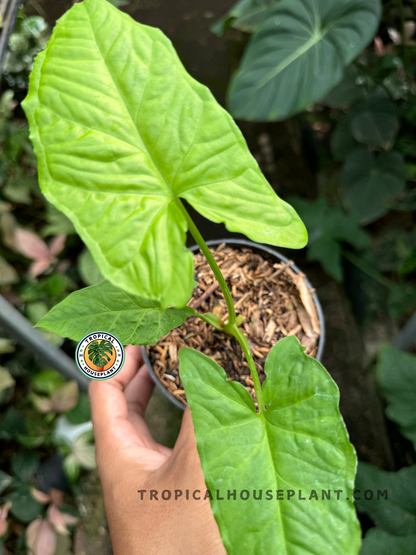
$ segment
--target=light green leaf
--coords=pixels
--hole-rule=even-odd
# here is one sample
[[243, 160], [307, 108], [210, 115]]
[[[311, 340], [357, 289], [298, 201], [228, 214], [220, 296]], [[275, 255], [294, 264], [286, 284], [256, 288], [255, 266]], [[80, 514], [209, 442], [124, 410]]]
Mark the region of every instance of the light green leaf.
[[[289, 337], [280, 341], [270, 352], [265, 369], [267, 379], [262, 388], [267, 409], [262, 416], [256, 412], [253, 401], [245, 388], [237, 382], [227, 381], [225, 372], [215, 361], [192, 349], [184, 348], [179, 353], [181, 378], [184, 384], [191, 411], [199, 453], [207, 487], [213, 494], [211, 505], [228, 555], [250, 555], [257, 553], [279, 555], [319, 554], [356, 555], [360, 544], [360, 532], [352, 500], [356, 458], [338, 408], [339, 393], [336, 385], [319, 362], [305, 355], [296, 337]], [[322, 500], [322, 490], [332, 490], [331, 500]], [[262, 500], [253, 500], [253, 490], [263, 490]], [[241, 490], [249, 490], [249, 500], [243, 501], [240, 496]], [[236, 500], [227, 500], [227, 492], [236, 490]], [[283, 500], [276, 500], [276, 490], [283, 490]], [[344, 490], [338, 501], [333, 490]], [[313, 490], [317, 493], [319, 500], [309, 498]], [[299, 501], [299, 490], [306, 499]], [[267, 490], [273, 499], [265, 499]], [[288, 501], [289, 490], [295, 495]], [[217, 500], [217, 491], [224, 500]]]
[[259, 27], [246, 49], [239, 69], [232, 79], [228, 95], [231, 113], [237, 118], [258, 121], [280, 121], [302, 111], [309, 105], [324, 98], [327, 93], [342, 80], [344, 68], [364, 49], [374, 36], [380, 17], [380, 4], [379, 0], [281, 0], [267, 12], [267, 18]]
[[76, 482], [80, 472], [80, 465], [74, 454], [70, 454], [64, 459], [63, 466], [64, 471], [69, 480], [73, 483]]
[[104, 0], [87, 0], [74, 5], [59, 21], [45, 51], [38, 55], [31, 77], [29, 94], [24, 104], [37, 157], [41, 188], [46, 197], [69, 217], [107, 279], [128, 292], [159, 301], [164, 305], [184, 306], [191, 296], [193, 287], [193, 255], [185, 247], [187, 222], [178, 199], [185, 199], [202, 215], [215, 222], [224, 222], [228, 230], [242, 232], [255, 241], [296, 248], [302, 247], [306, 241], [306, 232], [294, 210], [278, 198], [260, 171], [239, 130], [225, 110], [218, 104], [208, 89], [191, 78], [182, 65], [170, 42], [159, 30], [139, 24]]
[[93, 257], [88, 249], [84, 249], [78, 258], [78, 270], [82, 279], [84, 283], [88, 286], [96, 285], [105, 280], [99, 269]]
[[365, 150], [356, 150], [347, 157], [341, 175], [341, 184], [344, 190], [343, 195], [344, 204], [350, 213], [364, 225], [370, 223], [384, 215], [388, 211], [383, 202], [388, 197], [402, 192], [405, 188], [405, 174], [404, 161], [401, 154], [394, 151], [381, 154], [376, 158], [373, 154]]
[[15, 384], [15, 380], [14, 379], [6, 368], [0, 366], [0, 394], [7, 389], [11, 387]]
[[373, 528], [368, 531], [363, 541], [359, 555], [414, 555], [416, 552], [416, 535], [411, 535], [404, 537], [399, 537], [391, 535], [382, 530], [377, 528]]
[[290, 201], [302, 218], [307, 228], [309, 236], [307, 259], [318, 261], [329, 275], [338, 281], [343, 281], [342, 250], [342, 243], [347, 243], [357, 248], [363, 248], [369, 245], [369, 240], [367, 235], [358, 225], [355, 219], [345, 214], [340, 206], [328, 207], [325, 199], [321, 196], [318, 200], [311, 202], [298, 197], [290, 197]]
[[90, 470], [96, 468], [95, 453], [95, 446], [90, 442], [91, 436], [90, 432], [86, 432], [75, 440], [73, 450], [73, 454], [75, 458], [81, 467]]
[[[402, 536], [410, 534], [416, 534], [416, 465], [403, 468], [396, 472], [386, 472], [370, 464], [359, 462], [355, 488], [360, 493], [356, 493], [356, 503], [358, 510], [367, 514], [375, 524], [393, 535]], [[372, 491], [372, 499], [365, 500], [365, 491]], [[385, 494], [387, 490], [387, 500]], [[366, 495], [370, 497], [371, 493]]]
[[117, 288], [108, 281], [104, 281], [100, 284], [74, 292], [63, 301], [54, 307], [37, 325], [65, 337], [78, 341], [91, 331], [102, 330], [110, 333], [114, 333], [123, 344], [133, 344], [138, 345], [155, 343], [172, 329], [182, 324], [187, 318], [195, 313], [191, 307], [162, 309], [160, 303], [131, 295]]
[[37, 374], [36, 376], [32, 381], [32, 386], [33, 390], [39, 393], [44, 394], [50, 395], [57, 389], [66, 384], [66, 382], [62, 375], [56, 371], [52, 369], [46, 369]]
[[351, 108], [348, 116], [351, 132], [354, 138], [360, 143], [378, 145], [384, 145], [393, 139], [398, 130], [398, 121], [395, 106], [386, 96], [376, 93], [356, 104]]
[[416, 403], [416, 356], [412, 354], [402, 352], [390, 346], [385, 346], [380, 349], [377, 370], [377, 375], [378, 383], [382, 390], [388, 402], [386, 413], [389, 419], [399, 425], [402, 434], [411, 441], [416, 449], [416, 413], [415, 409]]

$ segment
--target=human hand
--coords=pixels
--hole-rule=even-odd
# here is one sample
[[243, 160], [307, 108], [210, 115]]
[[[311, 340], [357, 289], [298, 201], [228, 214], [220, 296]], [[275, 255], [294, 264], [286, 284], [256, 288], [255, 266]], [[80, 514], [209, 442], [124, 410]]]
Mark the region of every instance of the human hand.
[[[143, 361], [140, 347], [128, 346], [126, 350], [126, 361], [121, 371], [111, 379], [103, 382], [92, 381], [89, 388], [96, 447], [96, 459], [104, 494], [104, 499], [113, 547], [114, 555], [226, 555], [208, 499], [204, 500], [206, 487], [197, 450], [190, 410], [185, 411], [179, 436], [173, 450], [158, 444], [152, 438], [143, 416], [153, 389], [154, 383]], [[161, 500], [161, 493], [164, 489], [173, 492], [170, 500]], [[150, 499], [149, 490], [158, 490], [158, 501]], [[201, 490], [201, 500], [193, 499], [192, 492]], [[175, 500], [174, 490], [179, 490], [184, 493]], [[190, 499], [186, 499], [186, 489], [191, 492]], [[146, 490], [142, 500], [139, 490]]]

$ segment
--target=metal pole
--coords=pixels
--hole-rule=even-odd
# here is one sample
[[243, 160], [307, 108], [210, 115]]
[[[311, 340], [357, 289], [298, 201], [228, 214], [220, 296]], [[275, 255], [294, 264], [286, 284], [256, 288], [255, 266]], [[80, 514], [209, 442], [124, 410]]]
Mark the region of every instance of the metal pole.
[[81, 390], [86, 391], [90, 380], [79, 371], [75, 363], [67, 354], [50, 343], [43, 337], [21, 313], [0, 295], [0, 326], [16, 340], [33, 353], [47, 366], [53, 368], [63, 375], [66, 379], [76, 380]]

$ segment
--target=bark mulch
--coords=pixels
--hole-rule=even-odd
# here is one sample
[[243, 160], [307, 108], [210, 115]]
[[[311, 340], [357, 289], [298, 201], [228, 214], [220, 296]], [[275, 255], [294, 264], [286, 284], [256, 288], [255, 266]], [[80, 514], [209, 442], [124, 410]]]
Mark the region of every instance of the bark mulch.
[[[283, 337], [295, 335], [306, 349], [307, 355], [316, 356], [321, 331], [316, 309], [311, 292], [306, 286], [304, 274], [296, 274], [291, 268], [294, 262], [283, 263], [256, 253], [247, 248], [236, 249], [222, 243], [212, 252], [229, 286], [235, 305], [237, 315], [242, 315], [245, 319], [241, 327], [247, 336], [261, 381], [265, 380], [264, 365], [268, 354], [275, 343]], [[240, 346], [235, 338], [219, 332], [197, 317], [191, 317], [181, 326], [173, 330], [153, 346], [148, 347], [149, 358], [160, 381], [172, 394], [186, 404], [186, 396], [179, 375], [178, 351], [185, 346], [193, 348], [212, 358], [223, 367], [229, 379], [240, 382], [250, 393], [255, 401], [255, 395], [248, 365]], [[226, 303], [212, 271], [202, 254], [198, 252], [195, 256], [195, 278], [198, 283], [188, 304], [200, 313], [211, 312], [223, 320], [227, 317]]]

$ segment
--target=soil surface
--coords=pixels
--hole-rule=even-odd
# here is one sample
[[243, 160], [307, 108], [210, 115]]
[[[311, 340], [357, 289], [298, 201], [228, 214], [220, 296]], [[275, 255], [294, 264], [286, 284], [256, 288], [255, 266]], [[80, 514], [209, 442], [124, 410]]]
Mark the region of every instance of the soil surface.
[[[295, 335], [311, 357], [317, 355], [320, 326], [313, 298], [305, 283], [303, 274], [296, 274], [291, 268], [294, 262], [283, 263], [271, 257], [266, 258], [248, 248], [236, 249], [223, 244], [211, 251], [225, 278], [232, 295], [237, 315], [244, 320], [241, 326], [247, 336], [261, 383], [265, 380], [264, 366], [270, 350], [283, 337]], [[182, 326], [173, 330], [154, 346], [148, 348], [150, 360], [158, 377], [166, 389], [185, 404], [186, 396], [179, 374], [178, 352], [183, 347], [191, 347], [212, 358], [224, 368], [228, 378], [241, 383], [256, 401], [254, 386], [246, 359], [239, 344], [235, 338], [218, 331], [198, 317], [189, 317]], [[204, 256], [199, 251], [195, 256], [195, 276], [199, 286], [195, 288], [189, 305], [202, 314], [209, 312], [220, 318], [223, 323], [227, 316], [227, 310], [224, 298], [212, 271]]]

